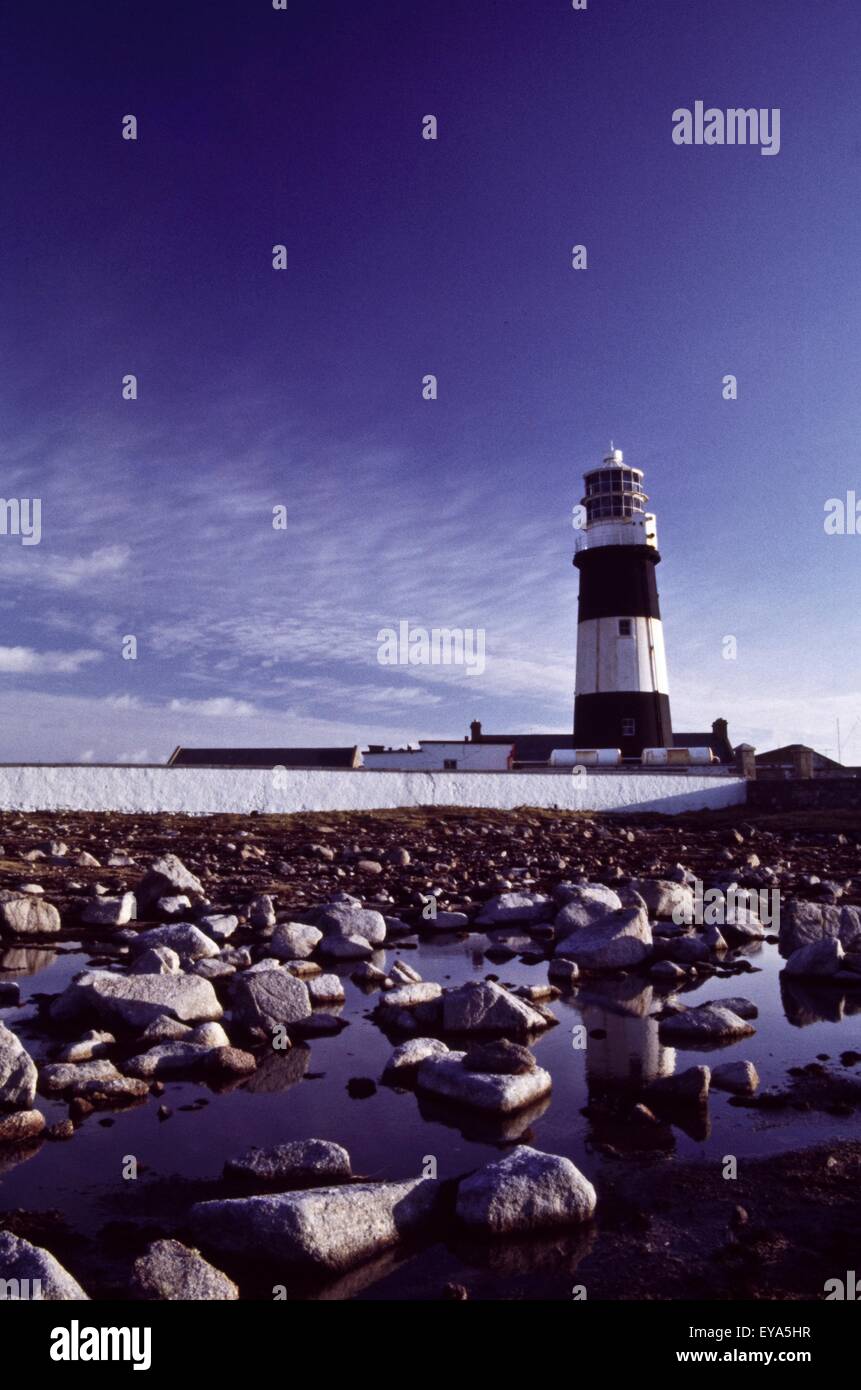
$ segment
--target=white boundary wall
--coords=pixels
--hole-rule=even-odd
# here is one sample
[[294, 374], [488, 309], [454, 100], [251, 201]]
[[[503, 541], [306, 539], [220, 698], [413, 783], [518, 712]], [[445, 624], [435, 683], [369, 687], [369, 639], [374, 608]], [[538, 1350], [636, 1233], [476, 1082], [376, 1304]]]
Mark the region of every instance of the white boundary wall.
[[433, 772], [407, 771], [227, 769], [153, 766], [55, 765], [0, 765], [0, 811], [110, 811], [133, 814], [159, 812], [199, 815], [223, 813], [279, 813], [392, 809], [433, 805], [512, 809], [523, 806], [602, 812], [654, 811], [669, 814], [745, 803], [746, 780], [733, 776], [656, 771], [629, 773], [601, 773]]

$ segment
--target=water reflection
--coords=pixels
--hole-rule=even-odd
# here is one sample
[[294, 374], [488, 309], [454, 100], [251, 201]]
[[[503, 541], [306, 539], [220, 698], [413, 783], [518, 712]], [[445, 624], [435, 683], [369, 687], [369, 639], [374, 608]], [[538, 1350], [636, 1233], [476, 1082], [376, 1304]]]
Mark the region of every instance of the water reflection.
[[0, 951], [0, 972], [7, 972], [14, 975], [31, 976], [47, 968], [54, 963], [57, 957], [57, 952], [52, 950], [32, 947], [15, 947]]
[[586, 1070], [589, 1093], [618, 1089], [637, 1092], [654, 1079], [671, 1075], [675, 1069], [676, 1050], [661, 1043], [657, 1020], [649, 1016], [655, 1003], [652, 986], [632, 978], [621, 982], [595, 981], [579, 993], [578, 1002], [582, 1019], [587, 1031]]

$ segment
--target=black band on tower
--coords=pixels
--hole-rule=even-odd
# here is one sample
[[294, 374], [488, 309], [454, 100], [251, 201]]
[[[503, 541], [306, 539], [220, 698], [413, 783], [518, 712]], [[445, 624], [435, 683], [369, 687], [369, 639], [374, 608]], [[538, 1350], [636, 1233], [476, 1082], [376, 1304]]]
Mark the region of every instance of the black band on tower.
[[574, 563], [580, 571], [578, 622], [607, 617], [660, 617], [655, 567], [661, 557], [653, 547], [632, 546], [610, 546], [581, 551], [574, 558]]
[[[644, 747], [672, 747], [672, 736], [669, 699], [667, 695], [656, 692], [600, 692], [589, 694], [577, 695], [575, 699], [575, 746], [579, 748], [619, 748], [624, 757], [639, 757]], [[633, 721], [633, 728], [630, 733], [623, 733], [623, 729], [632, 727], [622, 721]]]

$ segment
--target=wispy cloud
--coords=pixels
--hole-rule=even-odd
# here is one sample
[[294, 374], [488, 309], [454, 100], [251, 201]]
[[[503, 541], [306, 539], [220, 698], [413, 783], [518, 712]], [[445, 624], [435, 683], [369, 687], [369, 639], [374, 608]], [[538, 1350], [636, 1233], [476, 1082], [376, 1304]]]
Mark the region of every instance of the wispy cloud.
[[50, 651], [40, 652], [21, 646], [11, 647], [0, 647], [0, 674], [69, 674], [79, 672], [83, 667], [102, 660], [102, 653], [92, 650], [80, 650], [68, 652]]

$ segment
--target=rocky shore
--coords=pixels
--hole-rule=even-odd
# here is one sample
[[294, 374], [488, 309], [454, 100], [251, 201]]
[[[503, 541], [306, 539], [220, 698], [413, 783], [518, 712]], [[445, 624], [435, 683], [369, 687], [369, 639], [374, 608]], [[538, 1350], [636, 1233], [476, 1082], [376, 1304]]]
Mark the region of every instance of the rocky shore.
[[[809, 1162], [799, 1153], [749, 1164], [733, 1191], [717, 1169], [671, 1161], [674, 1135], [707, 1133], [714, 1094], [742, 1110], [846, 1116], [861, 1108], [860, 1053], [846, 1046], [838, 1064], [806, 1058], [780, 1086], [761, 1087], [758, 1007], [743, 987], [764, 948], [780, 952], [780, 997], [789, 1026], [813, 1017], [853, 1020], [861, 1011], [861, 823], [727, 814], [618, 819], [524, 809], [509, 813], [463, 810], [287, 817], [5, 816], [0, 828], [0, 1279], [41, 1279], [45, 1297], [204, 1298], [385, 1295], [387, 1272], [418, 1249], [467, 1250], [479, 1271], [471, 1288], [460, 1282], [458, 1258], [419, 1261], [412, 1297], [561, 1297], [564, 1280], [588, 1285], [589, 1297], [689, 1297], [692, 1278], [708, 1297], [818, 1297], [810, 1271], [836, 1257], [858, 1230], [842, 1209], [858, 1173], [859, 1151], [843, 1144]], [[50, 1144], [78, 1144], [81, 1129], [144, 1106], [169, 1121], [167, 1088], [178, 1081], [212, 1098], [250, 1092], [273, 1066], [310, 1078], [317, 1045], [351, 1048], [345, 991], [357, 992], [389, 1055], [375, 1075], [351, 1078], [348, 1096], [358, 1100], [382, 1087], [415, 1096], [421, 1115], [483, 1136], [498, 1152], [493, 1160], [440, 1177], [436, 1160], [390, 1179], [355, 1171], [349, 1145], [311, 1133], [260, 1148], [225, 1132], [220, 1181], [189, 1186], [167, 1219], [131, 1221], [111, 1248], [111, 1275], [98, 1274], [100, 1255], [82, 1260], [66, 1227], [38, 1210], [4, 1208], [3, 1176]], [[591, 1082], [580, 1098], [603, 1176], [533, 1142], [533, 1129], [552, 1106], [557, 1069], [542, 1063], [542, 1038], [595, 1001], [617, 1016], [647, 1021], [664, 1062]], [[423, 967], [444, 941], [476, 942], [475, 974], [454, 983]], [[58, 991], [34, 991], [21, 1003], [21, 981], [67, 953], [84, 965]], [[606, 1029], [573, 1026], [571, 1046], [596, 1053]], [[344, 1096], [332, 1093], [325, 1114], [336, 1133]], [[804, 1172], [807, 1210], [793, 1213], [792, 1194]], [[739, 1043], [745, 1050], [722, 1063], [716, 1051]], [[659, 1247], [669, 1253], [659, 1274], [649, 1258]], [[702, 916], [703, 889], [716, 912]]]

